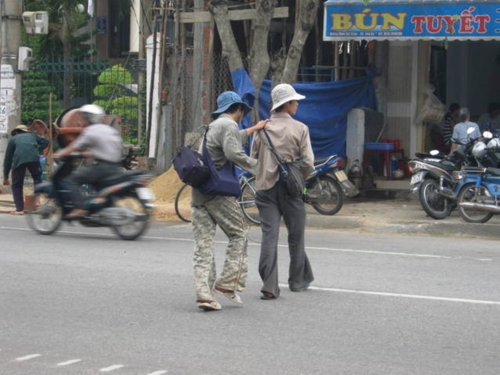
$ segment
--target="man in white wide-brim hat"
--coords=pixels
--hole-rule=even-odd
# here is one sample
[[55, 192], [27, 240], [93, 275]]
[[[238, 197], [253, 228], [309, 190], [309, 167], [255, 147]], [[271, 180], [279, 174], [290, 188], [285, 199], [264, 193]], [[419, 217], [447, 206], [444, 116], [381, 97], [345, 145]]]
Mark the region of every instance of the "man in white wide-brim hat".
[[251, 155], [258, 160], [255, 186], [257, 190], [256, 201], [260, 216], [262, 233], [261, 250], [259, 264], [259, 273], [263, 282], [261, 299], [266, 300], [275, 299], [279, 297], [277, 249], [281, 216], [283, 216], [288, 232], [288, 239], [290, 258], [290, 262], [288, 282], [290, 290], [294, 292], [305, 291], [314, 279], [312, 270], [306, 254], [304, 241], [306, 213], [302, 197], [296, 197], [290, 196], [279, 180], [278, 162], [270, 150], [268, 141], [264, 131], [267, 132], [273, 146], [282, 159], [288, 161], [303, 160], [301, 168], [304, 178], [314, 170], [314, 156], [310, 140], [308, 126], [292, 118], [296, 113], [299, 105], [298, 101], [306, 97], [298, 94], [290, 84], [279, 84], [271, 92], [272, 101], [271, 116], [263, 131], [258, 132], [254, 138]]

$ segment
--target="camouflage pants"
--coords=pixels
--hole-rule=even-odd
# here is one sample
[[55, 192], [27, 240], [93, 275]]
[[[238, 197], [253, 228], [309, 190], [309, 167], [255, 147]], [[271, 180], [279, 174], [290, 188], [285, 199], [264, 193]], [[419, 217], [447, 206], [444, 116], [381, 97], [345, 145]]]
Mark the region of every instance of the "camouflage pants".
[[[210, 301], [214, 300], [212, 289], [216, 285], [222, 289], [240, 291], [244, 290], [247, 274], [247, 232], [248, 226], [245, 221], [237, 200], [233, 197], [216, 197], [202, 205], [193, 207], [192, 223], [195, 242], [194, 261], [194, 274], [196, 295], [197, 301]], [[214, 238], [217, 224], [228, 237], [229, 242], [226, 249], [225, 259], [222, 271], [218, 279], [216, 269], [214, 249]]]

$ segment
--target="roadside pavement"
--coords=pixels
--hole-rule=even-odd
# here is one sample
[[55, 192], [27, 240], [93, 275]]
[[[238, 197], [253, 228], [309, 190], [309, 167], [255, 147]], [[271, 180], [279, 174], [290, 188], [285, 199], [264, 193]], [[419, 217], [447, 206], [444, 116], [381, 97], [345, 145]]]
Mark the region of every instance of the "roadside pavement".
[[[482, 224], [474, 224], [465, 222], [460, 216], [456, 210], [447, 218], [443, 220], [435, 220], [427, 216], [420, 206], [417, 196], [400, 190], [397, 194], [391, 194], [387, 196], [380, 195], [376, 197], [358, 197], [346, 199], [343, 207], [337, 215], [327, 216], [318, 214], [311, 206], [307, 205], [307, 227], [313, 229], [349, 231], [356, 233], [376, 232], [381, 233], [393, 233], [407, 235], [417, 234], [435, 236], [476, 237], [495, 239], [500, 239], [500, 215], [494, 216], [489, 222]], [[156, 206], [155, 220], [161, 222], [182, 223], [177, 217], [172, 202], [165, 202], [157, 201]], [[0, 186], [0, 214], [8, 214], [15, 209], [9, 187]], [[29, 185], [25, 187], [25, 193], [29, 194], [32, 189]]]

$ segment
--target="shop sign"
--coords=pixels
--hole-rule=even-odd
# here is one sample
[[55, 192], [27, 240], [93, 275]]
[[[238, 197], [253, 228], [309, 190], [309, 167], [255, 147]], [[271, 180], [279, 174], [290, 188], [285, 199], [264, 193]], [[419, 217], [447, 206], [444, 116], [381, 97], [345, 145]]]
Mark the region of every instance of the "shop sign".
[[363, 1], [354, 1], [350, 2], [335, 0], [325, 2], [325, 12], [323, 40], [337, 41], [342, 40], [416, 40], [424, 39], [433, 40], [500, 40], [500, 2], [468, 1], [443, 2], [413, 1], [399, 1], [395, 3], [385, 3], [379, 0], [371, 0], [365, 5]]

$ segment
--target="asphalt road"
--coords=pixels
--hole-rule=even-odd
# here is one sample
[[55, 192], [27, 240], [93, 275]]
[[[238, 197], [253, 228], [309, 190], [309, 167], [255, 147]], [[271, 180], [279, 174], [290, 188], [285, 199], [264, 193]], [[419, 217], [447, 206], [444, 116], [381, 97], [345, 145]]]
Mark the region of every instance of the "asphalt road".
[[[146, 236], [135, 242], [120, 241], [108, 230], [66, 226], [52, 236], [37, 235], [26, 227], [24, 217], [0, 216], [0, 375], [89, 374], [269, 374], [498, 374], [500, 366], [499, 344], [500, 306], [500, 259], [497, 241], [489, 240], [411, 235], [346, 233], [339, 231], [311, 230], [307, 232], [307, 249], [316, 277], [311, 289], [302, 293], [291, 293], [286, 287], [288, 256], [286, 247], [280, 247], [280, 279], [283, 284], [281, 298], [273, 301], [259, 300], [260, 279], [257, 272], [259, 227], [249, 232], [249, 276], [241, 307], [219, 298], [224, 308], [216, 312], [203, 312], [196, 307], [192, 279], [192, 237], [189, 225], [154, 224]], [[217, 257], [220, 265], [226, 238], [218, 234]]]

